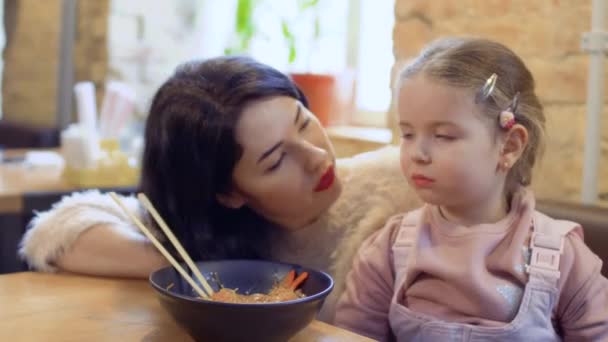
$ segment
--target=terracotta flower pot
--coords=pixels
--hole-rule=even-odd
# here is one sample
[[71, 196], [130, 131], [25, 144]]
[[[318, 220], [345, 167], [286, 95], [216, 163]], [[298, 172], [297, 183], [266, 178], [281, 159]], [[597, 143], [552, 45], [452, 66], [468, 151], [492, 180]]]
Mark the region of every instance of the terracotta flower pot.
[[334, 75], [326, 74], [298, 73], [292, 73], [290, 75], [292, 79], [305, 95], [308, 99], [310, 111], [315, 114], [323, 126], [328, 126], [331, 121], [331, 116], [335, 109], [335, 100], [337, 96], [336, 78]]

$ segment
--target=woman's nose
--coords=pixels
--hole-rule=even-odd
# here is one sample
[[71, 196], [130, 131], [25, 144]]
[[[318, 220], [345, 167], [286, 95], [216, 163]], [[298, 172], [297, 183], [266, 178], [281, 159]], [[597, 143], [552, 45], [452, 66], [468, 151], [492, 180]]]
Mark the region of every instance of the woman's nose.
[[328, 159], [329, 154], [327, 150], [317, 146], [305, 140], [302, 140], [296, 144], [296, 151], [306, 170], [313, 173], [323, 168], [328, 166]]

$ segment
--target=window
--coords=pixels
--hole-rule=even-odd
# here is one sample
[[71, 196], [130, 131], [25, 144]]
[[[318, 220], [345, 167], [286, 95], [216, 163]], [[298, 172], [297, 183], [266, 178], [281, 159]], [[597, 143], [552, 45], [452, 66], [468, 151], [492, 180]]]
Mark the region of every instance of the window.
[[353, 117], [353, 122], [366, 125], [381, 126], [386, 126], [386, 113], [390, 107], [392, 93], [390, 88], [391, 70], [394, 63], [392, 35], [394, 24], [394, 0], [359, 0], [360, 8], [358, 21], [349, 25], [358, 29], [356, 68], [357, 72], [357, 89], [356, 102], [358, 110]]
[[[389, 86], [391, 69], [393, 64], [392, 39], [394, 0], [318, 0], [318, 7], [299, 11], [298, 6], [310, 0], [251, 0], [257, 4], [253, 12], [255, 31], [248, 50], [253, 57], [285, 72], [340, 72], [348, 70], [358, 79], [354, 101], [355, 110], [348, 109], [345, 124], [382, 127], [386, 125], [386, 113], [390, 106], [391, 92]], [[224, 54], [225, 49], [233, 45], [238, 0], [184, 0], [175, 2], [155, 1], [153, 6], [148, 6], [148, 0], [126, 1], [112, 0], [109, 30], [109, 66], [113, 74], [109, 77], [126, 81], [134, 87], [138, 95], [138, 110], [143, 113], [147, 110], [149, 100], [160, 85], [179, 63], [192, 58], [206, 58]], [[283, 20], [289, 32], [294, 38], [296, 55], [293, 63], [289, 63], [289, 49], [282, 31]], [[314, 40], [317, 14], [318, 18], [319, 38]]]
[[[351, 124], [386, 127], [386, 114], [391, 102], [390, 73], [394, 61], [392, 49], [392, 33], [394, 22], [394, 0], [319, 0], [319, 39], [313, 39], [315, 24], [315, 11], [308, 9], [298, 12], [298, 0], [259, 0], [253, 15], [256, 32], [250, 43], [249, 54], [260, 61], [287, 72], [293, 71], [328, 72], [352, 68], [357, 76], [357, 92], [355, 100], [356, 110], [349, 120]], [[230, 44], [234, 29], [237, 0], [217, 2], [206, 1], [201, 11], [202, 32], [201, 57], [207, 57], [222, 54], [224, 48]], [[289, 50], [281, 29], [282, 21], [286, 22], [290, 33], [296, 37], [296, 54], [294, 63], [288, 63]]]

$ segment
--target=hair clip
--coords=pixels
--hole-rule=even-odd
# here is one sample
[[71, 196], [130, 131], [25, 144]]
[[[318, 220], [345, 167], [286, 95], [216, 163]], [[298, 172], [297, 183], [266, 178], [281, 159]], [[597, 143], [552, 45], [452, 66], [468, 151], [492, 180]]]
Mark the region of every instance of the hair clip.
[[499, 116], [499, 124], [502, 129], [507, 130], [511, 129], [516, 122], [515, 118], [515, 114], [518, 106], [520, 92], [517, 92], [513, 99], [511, 103], [507, 109], [502, 111]]
[[501, 128], [505, 130], [510, 130], [508, 129], [512, 128], [515, 123], [515, 118], [514, 113], [508, 110], [505, 110], [500, 113], [499, 118], [499, 124]]
[[492, 93], [495, 87], [497, 79], [497, 74], [493, 73], [486, 81], [484, 85], [478, 92], [476, 96], [475, 102], [478, 103], [485, 101]]

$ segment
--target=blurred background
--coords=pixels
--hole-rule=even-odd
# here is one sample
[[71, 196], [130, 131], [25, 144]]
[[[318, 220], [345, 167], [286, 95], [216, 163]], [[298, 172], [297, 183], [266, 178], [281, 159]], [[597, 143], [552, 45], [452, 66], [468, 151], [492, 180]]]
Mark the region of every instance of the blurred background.
[[[178, 64], [187, 60], [227, 54], [248, 54], [289, 74], [311, 95], [316, 88], [323, 94], [313, 109], [328, 128], [341, 156], [346, 156], [397, 141], [391, 133], [394, 125], [391, 97], [391, 80], [399, 66], [417, 54], [422, 46], [437, 37], [448, 35], [471, 35], [492, 38], [505, 44], [521, 55], [536, 77], [538, 90], [546, 110], [549, 137], [546, 152], [534, 183], [538, 196], [581, 201], [587, 118], [590, 52], [582, 48], [582, 38], [592, 27], [592, 1], [568, 0], [317, 0], [171, 0], [4, 0], [4, 25], [2, 87], [2, 110], [0, 122], [0, 143], [6, 147], [58, 147], [58, 133], [77, 119], [73, 87], [79, 81], [92, 81], [95, 86], [98, 109], [101, 104], [107, 82], [115, 80], [128, 84], [136, 93], [136, 106], [119, 133], [124, 141], [140, 135], [151, 95]], [[595, 149], [597, 168], [594, 202], [603, 203], [608, 199], [607, 139], [604, 134]], [[601, 69], [604, 90], [606, 69]], [[600, 117], [605, 117], [608, 107], [604, 106]], [[605, 133], [603, 121], [597, 130]]]

